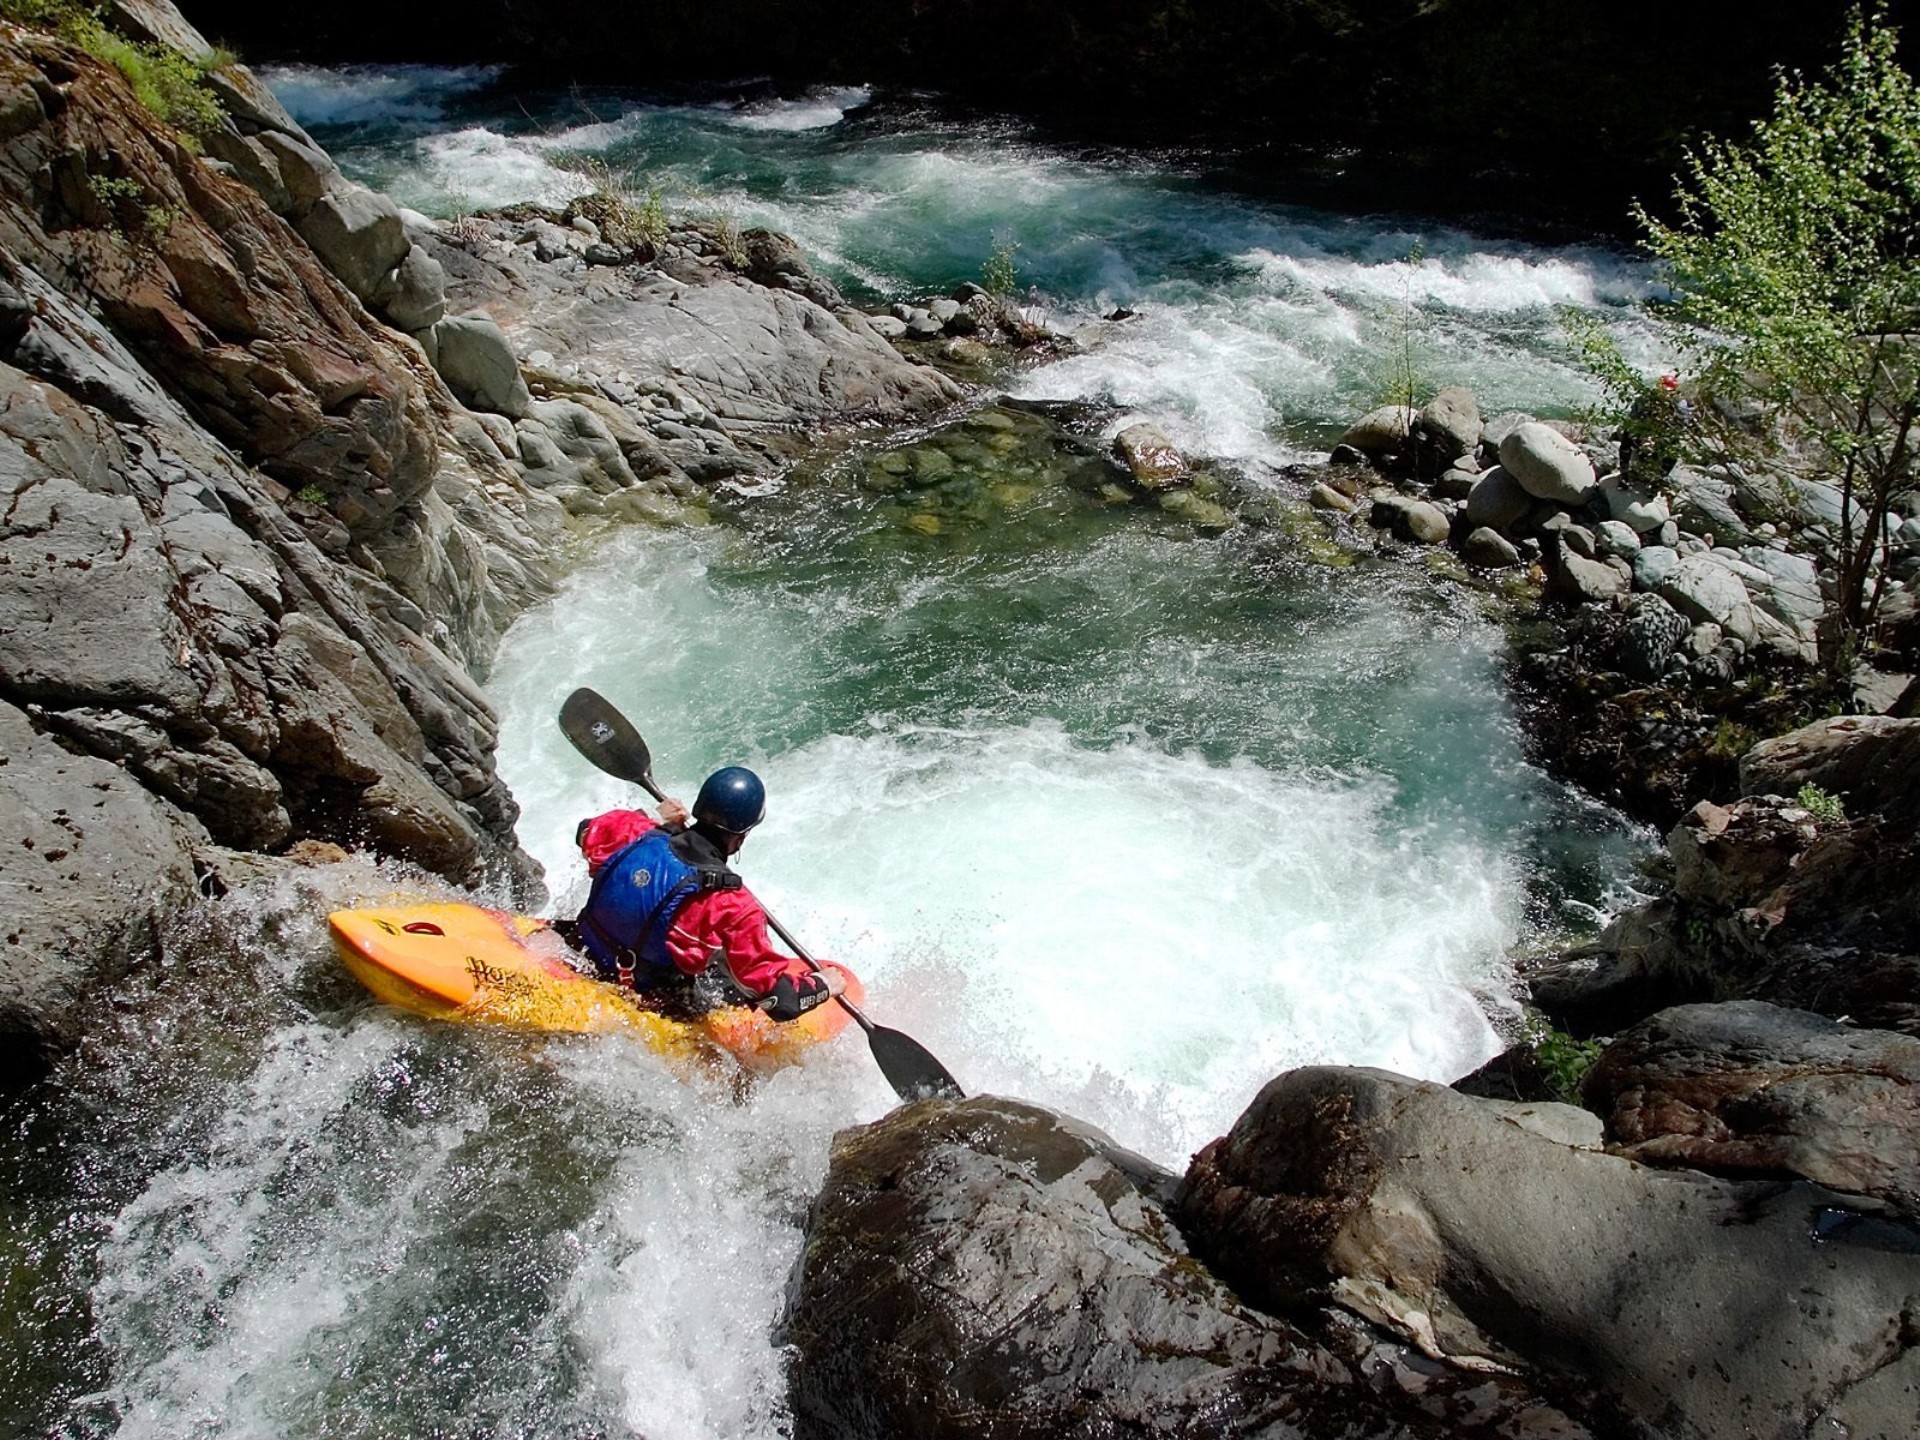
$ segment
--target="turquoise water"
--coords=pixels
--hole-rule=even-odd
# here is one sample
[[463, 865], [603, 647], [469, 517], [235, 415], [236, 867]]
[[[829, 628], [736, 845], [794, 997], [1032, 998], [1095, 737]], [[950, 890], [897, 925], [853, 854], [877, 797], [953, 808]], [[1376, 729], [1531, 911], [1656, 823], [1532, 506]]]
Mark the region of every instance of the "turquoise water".
[[[750, 885], [809, 946], [860, 971], [874, 1017], [926, 1043], [972, 1092], [1019, 1095], [1073, 1112], [1172, 1169], [1229, 1125], [1268, 1078], [1299, 1063], [1368, 1064], [1444, 1081], [1496, 1053], [1514, 1016], [1511, 953], [1586, 930], [1625, 896], [1650, 839], [1528, 764], [1500, 680], [1500, 638], [1471, 592], [1420, 565], [1336, 554], [1312, 517], [1218, 532], [1080, 488], [1027, 411], [989, 406], [937, 432], [868, 437], [749, 498], [718, 492], [710, 527], [619, 532], [508, 636], [487, 685], [504, 721], [500, 760], [563, 913], [580, 899], [576, 820], [638, 797], [570, 752], [553, 721], [568, 690], [592, 684], [640, 725], [664, 786], [684, 799], [714, 765], [744, 761], [767, 777], [773, 807], [740, 860]], [[327, 952], [317, 897], [290, 882], [233, 898], [214, 922], [184, 935], [52, 1093], [0, 1114], [7, 1331], [0, 1417], [22, 1433], [134, 1437], [770, 1437], [785, 1433], [785, 1355], [770, 1338], [833, 1132], [883, 1115], [895, 1100], [856, 1036], [754, 1086], [679, 1073], [620, 1038], [528, 1037], [430, 1024], [371, 1004]], [[1203, 159], [1072, 153], [852, 91], [756, 106], [650, 105], [619, 95], [500, 97], [474, 72], [278, 73], [280, 93], [354, 171], [430, 214], [569, 193], [581, 181], [549, 160], [582, 151], [672, 201], [790, 230], [848, 291], [874, 303], [943, 290], [1009, 243], [1035, 313], [1082, 336], [1086, 352], [1015, 376], [1018, 397], [1088, 401], [1109, 419], [1151, 417], [1229, 476], [1233, 495], [1285, 497], [1284, 467], [1371, 399], [1396, 358], [1477, 388], [1487, 409], [1577, 407], [1587, 392], [1560, 352], [1555, 305], [1594, 310], [1643, 343], [1622, 308], [1646, 282], [1628, 258], [1514, 245], [1408, 221], [1293, 211], [1217, 188]]]

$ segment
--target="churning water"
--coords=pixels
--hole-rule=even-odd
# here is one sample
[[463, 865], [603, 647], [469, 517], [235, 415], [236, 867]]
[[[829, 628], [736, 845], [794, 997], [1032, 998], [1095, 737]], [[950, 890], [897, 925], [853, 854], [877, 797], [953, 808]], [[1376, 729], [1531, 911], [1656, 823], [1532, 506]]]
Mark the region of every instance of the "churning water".
[[[587, 683], [622, 706], [651, 742], [659, 780], [684, 798], [713, 765], [741, 760], [765, 774], [773, 809], [741, 859], [750, 884], [808, 945], [861, 971], [874, 1017], [926, 1043], [971, 1091], [1019, 1095], [1075, 1113], [1172, 1168], [1231, 1122], [1266, 1078], [1299, 1063], [1367, 1064], [1447, 1080], [1500, 1049], [1513, 948], [1590, 924], [1627, 885], [1644, 837], [1525, 764], [1498, 677], [1498, 636], [1462, 589], [1415, 567], [1319, 564], [1283, 529], [1208, 533], [1060, 487], [994, 442], [1012, 412], [857, 450], [751, 502], [723, 498], [709, 529], [619, 533], [509, 636], [491, 680], [526, 846], [547, 864], [559, 911], [580, 898], [574, 822], [636, 797], [571, 754], [553, 721], [565, 693]], [[746, 1090], [722, 1076], [681, 1075], [621, 1038], [532, 1037], [435, 1025], [374, 1006], [330, 959], [315, 895], [286, 882], [241, 897], [172, 945], [97, 1046], [6, 1112], [0, 1424], [27, 1433], [140, 1437], [731, 1437], [782, 1433], [784, 1368], [771, 1332], [832, 1133], [894, 1103], [856, 1035]], [[1629, 350], [1643, 341], [1618, 311], [1646, 282], [1622, 257], [1492, 242], [1449, 229], [1280, 208], [1212, 187], [1200, 162], [1055, 152], [1012, 130], [961, 126], [851, 90], [720, 105], [648, 105], [604, 94], [502, 104], [484, 71], [280, 72], [279, 92], [355, 172], [430, 213], [575, 193], [586, 183], [551, 160], [583, 152], [672, 203], [789, 230], [848, 291], [873, 302], [943, 291], [1008, 246], [1035, 306], [1090, 341], [1086, 354], [1021, 374], [1019, 397], [1088, 400], [1158, 420], [1192, 451], [1236, 463], [1256, 488], [1374, 398], [1395, 364], [1475, 387], [1488, 410], [1565, 408], [1585, 395], [1557, 340], [1556, 305], [1609, 314]], [[966, 476], [915, 523], [914, 501], [862, 482], [889, 447], [944, 446]]]

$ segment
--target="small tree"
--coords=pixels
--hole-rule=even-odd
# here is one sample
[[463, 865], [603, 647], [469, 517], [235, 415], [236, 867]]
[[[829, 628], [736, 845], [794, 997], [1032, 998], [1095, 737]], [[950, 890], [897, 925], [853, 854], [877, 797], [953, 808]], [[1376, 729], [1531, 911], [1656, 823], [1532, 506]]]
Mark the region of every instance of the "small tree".
[[1920, 321], [1920, 90], [1898, 62], [1894, 32], [1879, 4], [1851, 15], [1838, 62], [1817, 82], [1782, 73], [1772, 112], [1742, 145], [1712, 140], [1688, 155], [1671, 224], [1638, 209], [1646, 246], [1667, 267], [1673, 298], [1661, 308], [1703, 401], [1695, 413], [1702, 435], [1732, 456], [1758, 455], [1790, 477], [1833, 483], [1841, 497], [1833, 595], [1821, 641], [1823, 660], [1836, 674], [1847, 668], [1878, 613], [1890, 557], [1886, 521], [1892, 501], [1912, 480], [1920, 392], [1915, 330]]

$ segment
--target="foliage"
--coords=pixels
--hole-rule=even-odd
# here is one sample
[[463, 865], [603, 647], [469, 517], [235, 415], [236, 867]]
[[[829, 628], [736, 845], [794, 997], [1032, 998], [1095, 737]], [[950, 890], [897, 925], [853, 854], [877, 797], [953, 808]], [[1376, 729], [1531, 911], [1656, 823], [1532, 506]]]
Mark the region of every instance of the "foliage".
[[1018, 282], [1015, 255], [1019, 247], [1017, 242], [1004, 232], [995, 235], [988, 255], [981, 268], [981, 284], [988, 294], [1001, 301], [1009, 299], [1016, 293]]
[[1920, 89], [1898, 63], [1895, 34], [1878, 4], [1851, 15], [1839, 60], [1818, 82], [1781, 74], [1771, 114], [1740, 144], [1714, 140], [1689, 153], [1670, 222], [1638, 209], [1647, 248], [1665, 265], [1674, 296], [1662, 311], [1667, 335], [1684, 354], [1713, 443], [1731, 458], [1761, 459], [1789, 476], [1832, 483], [1842, 495], [1835, 596], [1822, 635], [1823, 659], [1835, 674], [1845, 669], [1874, 622], [1890, 559], [1885, 523], [1893, 497], [1910, 483], [1920, 411], [1920, 375], [1910, 335], [1920, 317]]
[[1549, 1087], [1563, 1103], [1579, 1104], [1581, 1082], [1599, 1057], [1602, 1047], [1598, 1042], [1580, 1040], [1554, 1027], [1539, 1015], [1530, 1012], [1524, 1023], [1521, 1039], [1532, 1051], [1541, 1068]]
[[133, 177], [114, 177], [94, 173], [88, 177], [88, 189], [109, 213], [113, 229], [135, 244], [155, 248], [163, 240], [177, 216], [173, 208], [161, 203], [147, 201], [145, 188]]
[[93, 56], [119, 69], [143, 105], [156, 116], [184, 132], [194, 143], [216, 131], [226, 116], [220, 100], [206, 82], [206, 75], [217, 66], [219, 51], [200, 63], [169, 47], [132, 41], [108, 29], [94, 14], [81, 11], [61, 26], [62, 32]]
[[1843, 799], [1810, 782], [1801, 786], [1796, 797], [1797, 804], [1820, 821], [1836, 822], [1846, 819]]
[[324, 506], [327, 498], [324, 490], [316, 483], [310, 483], [296, 492], [295, 498], [304, 503], [316, 506]]
[[663, 190], [657, 185], [635, 184], [598, 156], [564, 151], [548, 158], [553, 167], [585, 177], [595, 188], [587, 195], [575, 198], [566, 209], [568, 217], [583, 216], [593, 222], [606, 243], [619, 249], [656, 253], [667, 239], [669, 225]]
[[1413, 298], [1414, 280], [1424, 259], [1424, 245], [1416, 240], [1403, 259], [1399, 300], [1395, 307], [1382, 354], [1374, 398], [1377, 404], [1417, 409], [1435, 388], [1427, 376], [1421, 352], [1420, 334], [1427, 319]]
[[[1578, 361], [1601, 386], [1601, 399], [1583, 409], [1576, 418], [1589, 432], [1615, 436], [1622, 444], [1622, 468], [1627, 468], [1635, 451], [1677, 459], [1686, 452], [1692, 437], [1689, 432], [1690, 410], [1678, 404], [1678, 395], [1657, 379], [1651, 379], [1626, 359], [1603, 322], [1595, 314], [1570, 307], [1562, 307], [1557, 317]], [[1633, 479], [1661, 489], [1671, 465], [1660, 465], [1644, 471], [1637, 469]]]

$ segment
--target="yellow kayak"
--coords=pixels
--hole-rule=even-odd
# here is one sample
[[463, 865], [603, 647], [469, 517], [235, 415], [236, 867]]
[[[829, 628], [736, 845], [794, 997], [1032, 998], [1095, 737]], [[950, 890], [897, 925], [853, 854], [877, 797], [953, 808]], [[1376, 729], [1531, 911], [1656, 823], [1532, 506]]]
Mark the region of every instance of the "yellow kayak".
[[[569, 1033], [629, 1032], [660, 1054], [691, 1059], [718, 1046], [754, 1070], [777, 1068], [847, 1027], [849, 1015], [840, 1004], [823, 1004], [792, 1022], [778, 1023], [750, 1007], [727, 1007], [688, 1021], [665, 1018], [628, 990], [581, 975], [562, 957], [556, 936], [530, 946], [529, 939], [550, 928], [546, 921], [462, 903], [428, 903], [333, 912], [328, 920], [336, 950], [350, 971], [380, 1000], [433, 1018]], [[852, 972], [833, 964], [846, 978], [846, 997], [858, 1006], [865, 990]]]

